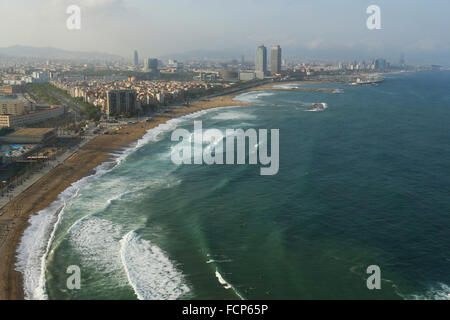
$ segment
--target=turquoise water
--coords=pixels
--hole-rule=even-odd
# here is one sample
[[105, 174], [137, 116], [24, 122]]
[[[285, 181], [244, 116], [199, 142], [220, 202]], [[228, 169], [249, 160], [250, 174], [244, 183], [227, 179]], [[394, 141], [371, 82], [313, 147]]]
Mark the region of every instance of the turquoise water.
[[[325, 85], [341, 90], [337, 93], [270, 91], [243, 94], [238, 99], [259, 104], [253, 107], [222, 108], [174, 121], [150, 133], [134, 148], [117, 153], [117, 162], [102, 165], [94, 176], [84, 179], [65, 192], [52, 206], [35, 217], [21, 244], [18, 268], [26, 272], [25, 287], [29, 298], [72, 299], [382, 299], [449, 298], [450, 188], [450, 72], [430, 72], [391, 75], [379, 86], [352, 87], [341, 84]], [[260, 176], [260, 166], [242, 165], [228, 166], [186, 165], [176, 166], [170, 159], [174, 143], [169, 140], [174, 127], [193, 130], [193, 120], [203, 120], [203, 129], [280, 128], [280, 170], [277, 176]], [[369, 291], [366, 285], [366, 268], [371, 265], [379, 265], [382, 273], [382, 291]], [[67, 290], [67, 268], [72, 264], [81, 268], [81, 290]], [[49, 248], [40, 244], [52, 230], [48, 225], [55, 220], [54, 212], [61, 213]], [[322, 112], [304, 112], [312, 103], [326, 103], [328, 108]], [[45, 283], [39, 259], [45, 251]]]

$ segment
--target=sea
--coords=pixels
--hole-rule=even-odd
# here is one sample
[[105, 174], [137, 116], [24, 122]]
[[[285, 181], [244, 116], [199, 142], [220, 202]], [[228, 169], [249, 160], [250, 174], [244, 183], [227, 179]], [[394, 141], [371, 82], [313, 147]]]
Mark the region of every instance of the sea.
[[[151, 130], [135, 144], [112, 154], [112, 159], [96, 168], [95, 173], [78, 181], [66, 190], [47, 208], [33, 215], [18, 248], [16, 268], [23, 274], [26, 299], [123, 299], [127, 300], [254, 299], [450, 299], [450, 71], [389, 74], [383, 83], [373, 86], [351, 86], [342, 83], [281, 85], [287, 88], [299, 86], [336, 89], [329, 92], [310, 92], [269, 90], [244, 93], [234, 99], [255, 106], [216, 108], [171, 120]], [[261, 176], [260, 165], [177, 165], [170, 159], [176, 143], [171, 141], [171, 134], [177, 127], [193, 132], [194, 121], [201, 121], [204, 129], [279, 129], [279, 173], [271, 176]], [[380, 289], [368, 289], [369, 266], [379, 266]], [[308, 108], [317, 103], [324, 103], [327, 109], [308, 113]], [[78, 273], [79, 289], [69, 285]], [[260, 146], [249, 146], [247, 157]]]

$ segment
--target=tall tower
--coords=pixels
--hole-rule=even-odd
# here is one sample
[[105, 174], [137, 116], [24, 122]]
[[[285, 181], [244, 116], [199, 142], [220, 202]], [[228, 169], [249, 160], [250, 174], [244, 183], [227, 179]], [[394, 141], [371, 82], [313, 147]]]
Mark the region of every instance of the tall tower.
[[405, 57], [404, 53], [401, 53], [401, 55], [399, 63], [401, 67], [404, 67], [406, 64]]
[[267, 51], [266, 46], [262, 45], [257, 47], [256, 53], [255, 64], [255, 70], [257, 78], [262, 79], [266, 76], [267, 72]]
[[281, 69], [282, 53], [281, 47], [278, 45], [274, 46], [273, 45], [271, 52], [271, 70], [272, 74], [278, 73], [277, 74], [281, 73]]
[[153, 73], [157, 73], [158, 71], [158, 60], [153, 58], [147, 58], [149, 59], [145, 59], [144, 64], [144, 72]]
[[138, 67], [139, 63], [139, 59], [137, 50], [135, 50], [134, 53], [134, 66], [137, 67]]

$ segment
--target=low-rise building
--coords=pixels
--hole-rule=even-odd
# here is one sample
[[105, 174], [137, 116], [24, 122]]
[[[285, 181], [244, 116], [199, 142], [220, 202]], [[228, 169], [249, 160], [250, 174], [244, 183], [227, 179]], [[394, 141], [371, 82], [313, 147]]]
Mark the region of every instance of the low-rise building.
[[19, 93], [23, 90], [21, 90], [21, 86], [17, 85], [12, 85], [8, 86], [0, 86], [0, 93], [7, 94], [12, 94]]
[[44, 121], [49, 119], [58, 117], [64, 114], [64, 107], [60, 106], [56, 106], [54, 107], [49, 107], [48, 109], [42, 108], [35, 112], [27, 113], [18, 115], [8, 114], [4, 114], [0, 115], [0, 127], [22, 127], [27, 125]]
[[0, 114], [5, 115], [21, 115], [33, 111], [33, 105], [30, 103], [23, 100], [15, 99], [11, 99], [13, 100], [0, 100]]
[[25, 128], [16, 131], [7, 135], [0, 137], [0, 143], [5, 144], [43, 144], [47, 143], [56, 138], [56, 129], [52, 128]]
[[256, 79], [256, 75], [255, 72], [240, 72], [239, 75], [239, 80], [242, 81], [251, 81]]

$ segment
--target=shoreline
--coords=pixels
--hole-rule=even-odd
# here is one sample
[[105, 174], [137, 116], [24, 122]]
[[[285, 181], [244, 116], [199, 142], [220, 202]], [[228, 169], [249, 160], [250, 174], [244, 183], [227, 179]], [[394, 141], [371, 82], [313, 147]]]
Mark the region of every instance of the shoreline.
[[60, 194], [74, 183], [92, 174], [98, 166], [110, 159], [111, 153], [119, 149], [126, 148], [139, 140], [150, 130], [170, 120], [203, 110], [233, 106], [252, 106], [252, 104], [234, 101], [235, 96], [251, 91], [255, 88], [247, 88], [240, 91], [210, 98], [206, 97], [192, 103], [189, 107], [183, 106], [176, 106], [170, 107], [152, 117], [149, 122], [143, 121], [136, 124], [124, 127], [114, 135], [102, 135], [95, 137], [75, 152], [62, 163], [45, 174], [33, 184], [0, 209], [0, 256], [2, 260], [0, 264], [0, 300], [24, 300], [23, 274], [16, 270], [17, 250], [24, 232], [29, 225], [29, 220], [31, 216], [46, 208], [56, 200]]

